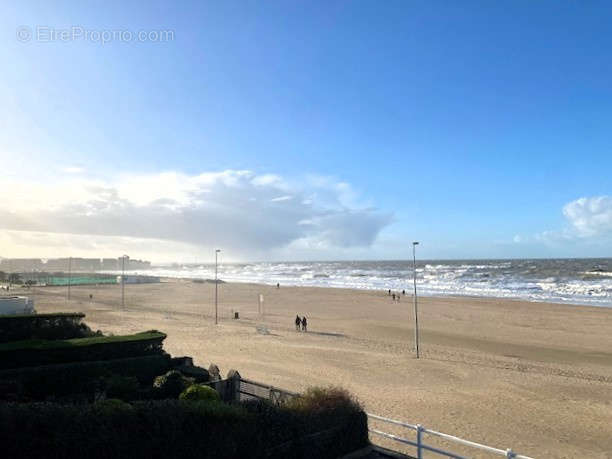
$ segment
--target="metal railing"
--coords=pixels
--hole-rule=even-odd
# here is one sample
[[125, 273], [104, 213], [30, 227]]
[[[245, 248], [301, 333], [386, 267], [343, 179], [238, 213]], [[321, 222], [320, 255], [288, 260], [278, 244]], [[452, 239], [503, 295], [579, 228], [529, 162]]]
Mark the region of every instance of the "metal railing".
[[276, 387], [251, 380], [243, 378], [240, 378], [239, 389], [238, 387], [239, 400], [247, 400], [258, 399], [269, 400], [274, 403], [279, 405], [291, 399], [299, 396], [299, 394], [281, 389]]
[[396, 425], [416, 431], [416, 442], [408, 439], [375, 429], [369, 428], [370, 432], [376, 435], [418, 448], [417, 449], [417, 459], [423, 459], [423, 451], [430, 451], [437, 454], [456, 459], [467, 459], [466, 457], [429, 445], [425, 444], [423, 440], [423, 435], [426, 434], [437, 437], [469, 447], [475, 448], [489, 452], [493, 454], [504, 456], [509, 459], [533, 459], [533, 458], [513, 452], [512, 449], [503, 450], [467, 440], [447, 434], [428, 429], [418, 424], [415, 425], [368, 413], [368, 418]]

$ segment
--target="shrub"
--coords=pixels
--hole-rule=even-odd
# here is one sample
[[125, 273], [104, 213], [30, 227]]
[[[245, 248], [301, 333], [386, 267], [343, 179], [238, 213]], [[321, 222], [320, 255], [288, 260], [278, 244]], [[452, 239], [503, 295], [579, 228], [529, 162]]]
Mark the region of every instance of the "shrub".
[[[102, 361], [80, 362], [6, 370], [0, 371], [0, 381], [12, 381], [18, 383], [21, 389], [19, 393], [23, 399], [45, 400], [50, 397], [62, 397], [74, 394], [86, 394], [89, 398], [93, 398], [94, 394], [106, 388], [108, 393], [108, 379], [114, 376], [121, 377], [135, 377], [140, 385], [151, 387], [155, 376], [168, 371], [170, 364], [170, 358], [168, 354], [155, 355]], [[150, 398], [145, 394], [138, 392], [137, 398]], [[5, 393], [0, 390], [0, 399], [4, 398]]]
[[209, 400], [216, 401], [220, 401], [220, 397], [218, 392], [212, 388], [208, 386], [196, 385], [192, 385], [180, 394], [179, 399], [184, 400], [198, 401]]
[[171, 400], [127, 403], [116, 400], [106, 400], [95, 404], [65, 405], [50, 403], [20, 404], [8, 403], [0, 404], [0, 441], [4, 444], [2, 454], [3, 459], [24, 459], [50, 457], [69, 459], [86, 458], [90, 459], [126, 457], [137, 459], [162, 458], [166, 459], [179, 458], [184, 459], [232, 457], [253, 457], [250, 451], [254, 437], [249, 415], [241, 407], [218, 403]]
[[153, 386], [158, 395], [158, 398], [176, 398], [190, 385], [190, 381], [179, 372], [175, 370], [171, 370], [164, 375], [155, 378]]
[[162, 342], [166, 338], [165, 334], [154, 330], [127, 336], [95, 336], [86, 338], [48, 341], [50, 340], [30, 340], [4, 343], [0, 344], [0, 369], [4, 369], [75, 362], [106, 360], [157, 354], [163, 354]]
[[286, 404], [286, 408], [316, 414], [322, 412], [353, 412], [362, 410], [362, 408], [357, 400], [348, 393], [345, 389], [331, 386], [326, 388], [318, 387], [309, 388], [305, 393], [298, 397], [291, 399]]
[[181, 366], [176, 366], [175, 369], [180, 372], [186, 377], [193, 378], [195, 382], [201, 383], [202, 382], [206, 382], [210, 381], [210, 376], [208, 370], [197, 366], [189, 366], [183, 365]]
[[139, 387], [138, 378], [131, 376], [127, 376], [113, 375], [105, 379], [105, 392], [108, 397], [124, 400], [135, 400], [138, 396]]
[[366, 446], [368, 442], [367, 417], [356, 400], [345, 390], [337, 387], [323, 388], [314, 387], [308, 390], [303, 396], [297, 397], [279, 406], [267, 401], [249, 401], [244, 405], [247, 411], [257, 415], [257, 420], [266, 423], [257, 430], [265, 436], [257, 440], [263, 444], [276, 445], [267, 451], [268, 457], [337, 457]]
[[3, 446], [2, 457], [26, 459], [42, 457], [103, 459], [116, 457], [177, 459], [233, 457], [298, 459], [314, 457], [328, 459], [339, 457], [361, 448], [368, 443], [367, 417], [350, 396], [341, 390], [319, 389], [310, 391], [306, 399], [311, 401], [289, 406], [277, 406], [265, 401], [254, 401], [238, 404], [227, 404], [219, 402], [174, 400], [139, 401], [128, 404], [118, 400], [107, 400], [93, 404], [17, 403], [0, 403], [0, 442]]
[[95, 335], [81, 320], [86, 316], [82, 313], [55, 313], [53, 314], [24, 314], [0, 316], [0, 343], [34, 339], [38, 339], [53, 340], [79, 338]]
[[94, 404], [94, 408], [99, 414], [104, 415], [124, 415], [127, 413], [132, 413], [134, 408], [130, 404], [118, 399], [111, 398], [105, 400], [99, 401]]

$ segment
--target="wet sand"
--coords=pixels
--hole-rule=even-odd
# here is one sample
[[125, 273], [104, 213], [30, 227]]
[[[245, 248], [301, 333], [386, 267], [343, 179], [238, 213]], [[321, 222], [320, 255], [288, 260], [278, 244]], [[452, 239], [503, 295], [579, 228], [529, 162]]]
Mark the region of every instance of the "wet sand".
[[[220, 284], [219, 289], [219, 326], [214, 326], [214, 284], [175, 281], [144, 285], [126, 285], [126, 310], [120, 308], [120, 286], [72, 287], [71, 301], [66, 301], [66, 288], [38, 288], [34, 296], [38, 312], [82, 311], [87, 314], [86, 322], [93, 328], [118, 335], [156, 328], [169, 334], [164, 346], [173, 356], [190, 355], [202, 367], [215, 362], [225, 374], [231, 367], [250, 378], [298, 392], [311, 385], [341, 385], [356, 395], [368, 411], [476, 441], [539, 458], [612, 458], [612, 309], [482, 298], [419, 298], [421, 359], [415, 359], [412, 297], [406, 296], [396, 303], [384, 292], [295, 287], [276, 287], [251, 284]], [[296, 314], [308, 316], [309, 333], [295, 332], [294, 319]], [[476, 457], [489, 457], [474, 450], [453, 446], [453, 451]], [[258, 294], [264, 294], [264, 316], [258, 315]], [[239, 311], [240, 320], [231, 320], [233, 311]], [[431, 440], [433, 445], [448, 446], [445, 442]], [[399, 432], [392, 428], [378, 424], [383, 430]]]

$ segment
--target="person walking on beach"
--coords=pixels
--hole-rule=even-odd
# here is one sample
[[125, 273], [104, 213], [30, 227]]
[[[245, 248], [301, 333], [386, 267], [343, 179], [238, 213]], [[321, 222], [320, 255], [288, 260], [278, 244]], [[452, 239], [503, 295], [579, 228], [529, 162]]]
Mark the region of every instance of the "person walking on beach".
[[296, 314], [295, 323], [296, 331], [299, 331], [300, 329], [301, 319], [298, 314], [297, 316]]
[[305, 316], [303, 316], [301, 321], [302, 327], [302, 331], [306, 332], [307, 330], [307, 320]]
[[396, 295], [394, 292], [392, 295], [392, 299], [395, 303]]
[[278, 290], [280, 287], [280, 283], [277, 283], [277, 286], [276, 286]]
[[388, 295], [391, 296], [391, 289], [388, 290]]

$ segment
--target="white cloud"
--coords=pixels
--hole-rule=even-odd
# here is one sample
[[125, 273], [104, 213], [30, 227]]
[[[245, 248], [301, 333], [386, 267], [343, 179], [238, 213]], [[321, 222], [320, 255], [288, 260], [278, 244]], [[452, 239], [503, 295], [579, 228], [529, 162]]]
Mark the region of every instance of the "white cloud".
[[[307, 181], [305, 186], [290, 185], [281, 177], [269, 174], [260, 176], [250, 171], [227, 170], [193, 175], [172, 172], [144, 175], [123, 175], [113, 181], [76, 179], [58, 180], [51, 184], [19, 181], [12, 179], [0, 182], [0, 194], [6, 198], [0, 202], [0, 229], [6, 230], [1, 245], [26, 246], [51, 246], [55, 244], [59, 252], [73, 246], [84, 251], [125, 249], [130, 243], [157, 247], [155, 251], [163, 251], [164, 240], [167, 244], [166, 250], [190, 251], [184, 247], [226, 247], [239, 257], [262, 257], [268, 252], [289, 247], [297, 241], [308, 246], [345, 248], [370, 246], [383, 228], [391, 222], [391, 214], [357, 204], [357, 195], [348, 184], [328, 179], [315, 184]], [[351, 194], [350, 205], [345, 197]]]
[[278, 202], [290, 200], [294, 197], [291, 196], [279, 196], [281, 197], [274, 198], [269, 201], [271, 202]]
[[603, 236], [612, 233], [612, 197], [608, 196], [597, 196], [595, 197], [583, 197], [569, 203], [563, 207], [563, 214], [577, 232], [578, 236], [583, 237], [592, 237]]
[[85, 171], [84, 170], [82, 167], [76, 166], [69, 166], [61, 169], [61, 171], [67, 174], [79, 174]]

